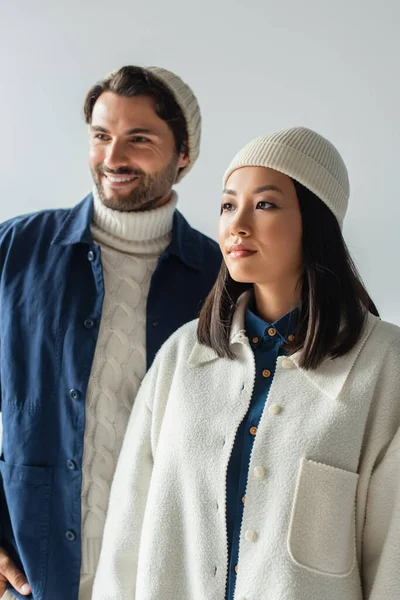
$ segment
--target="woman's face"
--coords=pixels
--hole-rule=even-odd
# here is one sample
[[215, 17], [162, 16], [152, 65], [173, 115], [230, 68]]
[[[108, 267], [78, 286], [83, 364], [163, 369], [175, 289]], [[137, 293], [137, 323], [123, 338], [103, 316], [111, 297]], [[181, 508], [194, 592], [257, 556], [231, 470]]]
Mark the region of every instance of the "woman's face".
[[301, 214], [294, 184], [289, 177], [281, 173], [265, 167], [244, 167], [236, 170], [230, 175], [223, 193], [221, 212], [219, 223], [219, 242], [223, 256], [231, 277], [238, 282], [265, 285], [287, 283], [292, 279], [296, 285], [302, 273], [302, 223]]

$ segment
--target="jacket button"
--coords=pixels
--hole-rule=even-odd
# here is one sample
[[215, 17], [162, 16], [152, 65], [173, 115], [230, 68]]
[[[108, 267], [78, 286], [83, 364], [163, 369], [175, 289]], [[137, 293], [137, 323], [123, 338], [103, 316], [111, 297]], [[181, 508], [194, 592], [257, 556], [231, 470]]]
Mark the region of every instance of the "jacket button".
[[71, 530], [67, 530], [65, 534], [66, 539], [71, 542], [76, 540], [76, 534]]
[[257, 533], [253, 530], [247, 530], [245, 533], [245, 539], [250, 542], [255, 542], [257, 539]]
[[89, 318], [84, 321], [84, 326], [88, 329], [92, 329], [94, 327], [94, 323], [95, 324], [93, 319], [92, 319]]
[[261, 479], [265, 477], [266, 473], [266, 469], [262, 466], [259, 466], [255, 467], [253, 472], [255, 477], [259, 479]]
[[70, 397], [72, 400], [76, 400], [79, 399], [80, 395], [80, 393], [79, 391], [75, 389], [71, 389], [69, 393]]
[[91, 250], [90, 250], [87, 255], [88, 260], [91, 262], [93, 262], [95, 257], [94, 252]]
[[271, 374], [270, 370], [266, 369], [265, 368], [262, 372], [262, 376], [265, 378], [269, 378], [271, 375]]
[[249, 431], [251, 435], [255, 436], [257, 433], [257, 427], [253, 426], [251, 427], [250, 427]]
[[70, 470], [75, 470], [76, 468], [76, 463], [72, 460], [68, 459], [66, 465], [67, 463], [67, 468]]
[[282, 410], [280, 405], [275, 403], [272, 403], [269, 408], [269, 412], [273, 415], [278, 415], [281, 411]]

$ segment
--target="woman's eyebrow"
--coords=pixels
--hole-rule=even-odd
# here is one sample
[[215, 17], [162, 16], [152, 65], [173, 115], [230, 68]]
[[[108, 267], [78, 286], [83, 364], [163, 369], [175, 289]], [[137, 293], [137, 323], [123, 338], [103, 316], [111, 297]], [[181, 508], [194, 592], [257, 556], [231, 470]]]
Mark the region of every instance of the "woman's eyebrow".
[[282, 190], [277, 186], [275, 185], [265, 185], [255, 189], [252, 194], [256, 194], [261, 193], [265, 191], [275, 191], [280, 193], [283, 194]]
[[[270, 184], [269, 185], [265, 185], [257, 188], [253, 190], [253, 194], [257, 194], [261, 193], [265, 191], [275, 191], [282, 194], [283, 196], [283, 192], [278, 186]], [[223, 190], [223, 194], [234, 196], [238, 195], [236, 191], [231, 189], [226, 188]]]

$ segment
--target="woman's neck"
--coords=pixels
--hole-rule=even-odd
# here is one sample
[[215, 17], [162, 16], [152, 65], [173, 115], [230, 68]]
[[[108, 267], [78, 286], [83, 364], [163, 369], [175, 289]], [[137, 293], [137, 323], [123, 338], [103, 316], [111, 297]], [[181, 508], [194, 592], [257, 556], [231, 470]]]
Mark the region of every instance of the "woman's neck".
[[296, 282], [290, 281], [282, 281], [274, 284], [254, 284], [254, 288], [256, 311], [259, 316], [264, 320], [270, 323], [277, 321], [281, 317], [293, 309], [299, 304], [301, 297], [301, 286]]

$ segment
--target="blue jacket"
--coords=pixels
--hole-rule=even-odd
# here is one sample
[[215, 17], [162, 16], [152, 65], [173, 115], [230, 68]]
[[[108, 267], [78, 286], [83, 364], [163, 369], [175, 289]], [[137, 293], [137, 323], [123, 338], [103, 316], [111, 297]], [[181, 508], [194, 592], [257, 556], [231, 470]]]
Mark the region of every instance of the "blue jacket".
[[[81, 566], [81, 500], [82, 466], [85, 420], [85, 398], [98, 335], [104, 291], [100, 249], [93, 241], [90, 230], [93, 200], [91, 194], [73, 209], [46, 211], [14, 219], [0, 225], [0, 378], [3, 442], [1, 459], [0, 514], [1, 537], [0, 542], [26, 574], [36, 600], [77, 600]], [[160, 257], [151, 281], [147, 307], [147, 364], [149, 368], [161, 344], [180, 326], [196, 317], [215, 280], [222, 259], [216, 243], [190, 227], [181, 214], [175, 211], [171, 244]], [[24, 598], [12, 589], [17, 598]]]

